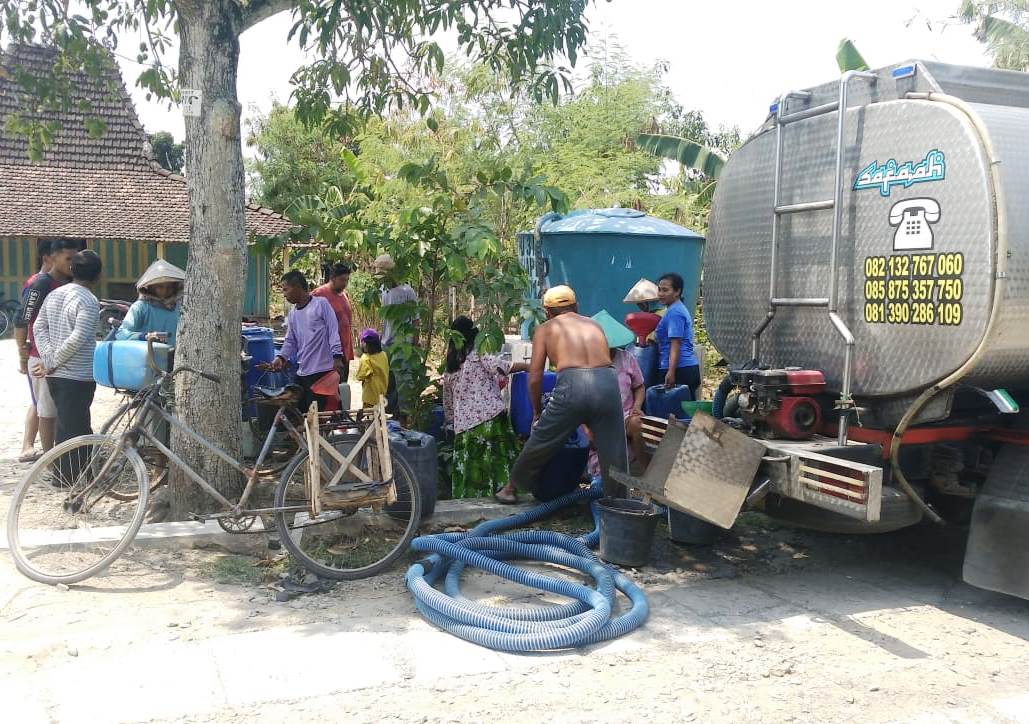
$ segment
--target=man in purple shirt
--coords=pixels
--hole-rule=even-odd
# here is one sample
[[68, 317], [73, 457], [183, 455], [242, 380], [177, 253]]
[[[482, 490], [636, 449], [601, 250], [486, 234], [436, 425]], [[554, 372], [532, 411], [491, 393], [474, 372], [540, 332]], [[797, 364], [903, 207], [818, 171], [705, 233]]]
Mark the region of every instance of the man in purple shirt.
[[285, 300], [293, 306], [287, 317], [288, 330], [283, 346], [270, 366], [273, 371], [281, 371], [286, 365], [287, 360], [298, 362], [297, 380], [304, 392], [299, 402], [300, 411], [306, 412], [312, 401], [317, 401], [319, 412], [338, 408], [338, 391], [332, 395], [315, 394], [311, 388], [326, 375], [336, 371], [341, 377], [344, 363], [337, 319], [331, 306], [324, 298], [311, 296], [306, 278], [302, 273], [294, 270], [286, 273], [281, 279], [281, 289]]

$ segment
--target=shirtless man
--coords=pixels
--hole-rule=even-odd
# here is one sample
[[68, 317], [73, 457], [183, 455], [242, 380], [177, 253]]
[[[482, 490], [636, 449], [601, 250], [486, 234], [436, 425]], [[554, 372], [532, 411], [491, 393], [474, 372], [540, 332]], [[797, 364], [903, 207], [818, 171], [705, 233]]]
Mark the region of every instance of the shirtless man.
[[[548, 320], [535, 331], [528, 380], [530, 401], [533, 409], [533, 431], [512, 469], [509, 483], [496, 494], [501, 502], [515, 502], [517, 488], [532, 489], [545, 466], [579, 425], [587, 425], [593, 433], [599, 457], [605, 496], [618, 495], [622, 487], [609, 476], [609, 468], [623, 471], [627, 470], [627, 454], [620, 392], [604, 332], [596, 322], [579, 314], [574, 291], [566, 286], [557, 286], [544, 295], [543, 304]], [[558, 374], [558, 380], [546, 409], [541, 412], [542, 381], [545, 363], [548, 358]]]

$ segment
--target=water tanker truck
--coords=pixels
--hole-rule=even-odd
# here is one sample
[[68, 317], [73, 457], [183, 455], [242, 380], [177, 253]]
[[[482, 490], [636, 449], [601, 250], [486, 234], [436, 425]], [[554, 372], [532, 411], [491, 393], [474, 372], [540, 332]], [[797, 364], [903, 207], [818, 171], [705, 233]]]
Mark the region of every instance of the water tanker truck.
[[[748, 503], [771, 515], [817, 529], [855, 533], [893, 530], [925, 521], [970, 525], [963, 578], [977, 586], [1029, 599], [1029, 413], [1029, 397], [1029, 74], [915, 61], [866, 72], [849, 72], [829, 83], [781, 95], [760, 130], [729, 158], [715, 192], [704, 266], [704, 316], [711, 341], [730, 365], [716, 396], [714, 416], [730, 424], [693, 420], [680, 453], [681, 471], [709, 470], [702, 484], [665, 491], [674, 506], [726, 527]], [[736, 436], [759, 445], [743, 487], [730, 479]]]

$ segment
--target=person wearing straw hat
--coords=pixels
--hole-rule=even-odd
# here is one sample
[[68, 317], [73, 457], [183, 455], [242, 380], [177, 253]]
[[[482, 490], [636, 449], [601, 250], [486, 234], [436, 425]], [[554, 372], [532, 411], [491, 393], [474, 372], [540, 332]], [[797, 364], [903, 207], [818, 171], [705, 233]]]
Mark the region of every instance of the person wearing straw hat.
[[[635, 304], [641, 313], [655, 315], [653, 322], [656, 326], [668, 311], [661, 305], [658, 285], [646, 278], [641, 278], [629, 291], [623, 301], [627, 304]], [[652, 332], [646, 337], [647, 344], [656, 344], [656, 332]]]
[[[409, 284], [400, 282], [397, 274], [394, 260], [390, 254], [385, 253], [378, 256], [373, 263], [373, 276], [380, 284], [380, 299], [383, 310], [388, 306], [409, 304], [412, 308], [410, 314], [405, 321], [416, 322], [418, 318], [417, 305], [418, 300], [416, 292]], [[395, 370], [391, 368], [386, 396], [388, 412], [398, 416], [405, 401], [401, 399], [401, 390], [409, 380], [407, 371], [400, 366]], [[388, 353], [391, 347], [398, 342], [414, 343], [414, 339], [398, 337], [395, 326], [398, 316], [384, 314], [381, 342], [384, 350]]]
[[[624, 488], [608, 475], [612, 469], [626, 472], [628, 464], [625, 433], [617, 377], [611, 361], [608, 342], [601, 327], [593, 320], [579, 314], [575, 293], [570, 287], [562, 285], [548, 290], [543, 297], [543, 306], [548, 320], [535, 330], [532, 342], [532, 355], [528, 374], [529, 396], [533, 411], [533, 430], [512, 469], [510, 482], [495, 495], [502, 502], [515, 502], [517, 488], [533, 489], [543, 469], [579, 425], [587, 425], [592, 432], [597, 447], [605, 495], [619, 495]], [[557, 373], [557, 382], [545, 410], [541, 410], [542, 384], [545, 364], [548, 359]]]
[[[645, 381], [637, 359], [624, 349], [634, 342], [635, 337], [632, 331], [618, 321], [604, 309], [591, 318], [601, 326], [608, 343], [614, 369], [617, 376], [626, 436], [634, 460], [643, 462], [645, 453], [642, 435], [642, 410], [645, 398]], [[588, 466], [591, 476], [599, 475], [600, 471], [597, 453], [595, 447], [591, 452]]]
[[115, 333], [115, 339], [125, 340], [153, 338], [158, 339], [173, 347], [176, 343], [176, 333], [180, 312], [185, 276], [184, 270], [164, 260], [158, 259], [150, 265], [136, 283], [139, 299], [132, 304]]
[[647, 312], [654, 313], [659, 299], [657, 285], [653, 282], [645, 278], [641, 278], [629, 291], [622, 301], [627, 304], [635, 304], [643, 312]]
[[[413, 302], [417, 302], [417, 295], [412, 287], [408, 284], [399, 282], [395, 274], [395, 262], [390, 254], [382, 254], [373, 261], [374, 277], [380, 282], [381, 301], [382, 307]], [[383, 325], [383, 333], [381, 338], [384, 349], [388, 349], [394, 343], [396, 336], [393, 323], [387, 320]]]

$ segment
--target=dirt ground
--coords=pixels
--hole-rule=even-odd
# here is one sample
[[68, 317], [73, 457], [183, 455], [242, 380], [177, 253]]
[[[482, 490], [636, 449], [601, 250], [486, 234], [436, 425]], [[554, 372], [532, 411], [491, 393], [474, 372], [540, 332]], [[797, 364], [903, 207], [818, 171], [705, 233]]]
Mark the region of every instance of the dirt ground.
[[[209, 549], [135, 549], [107, 574], [66, 590], [34, 584], [17, 573], [6, 551], [0, 551], [0, 693], [5, 721], [314, 722], [329, 721], [506, 722], [789, 722], [1029, 722], [1029, 603], [971, 588], [959, 580], [965, 530], [919, 527], [877, 537], [830, 536], [789, 529], [759, 515], [748, 515], [712, 549], [677, 546], [659, 528], [651, 567], [627, 571], [646, 591], [652, 611], [645, 627], [621, 639], [581, 650], [539, 655], [497, 654], [442, 633], [420, 618], [403, 583], [404, 563], [378, 578], [338, 585], [329, 592], [277, 603], [272, 585], [288, 565]], [[26, 467], [15, 462], [28, 390], [14, 372], [13, 345], [0, 341], [0, 511]], [[538, 605], [541, 596], [515, 585], [472, 572], [465, 592], [472, 598]], [[93, 412], [98, 427], [111, 396], [102, 391]], [[585, 519], [567, 516], [551, 527], [576, 531]]]

